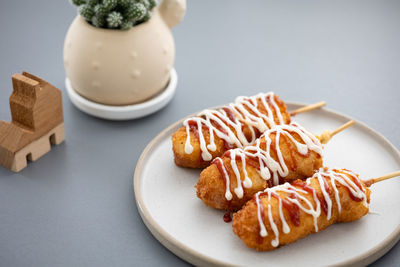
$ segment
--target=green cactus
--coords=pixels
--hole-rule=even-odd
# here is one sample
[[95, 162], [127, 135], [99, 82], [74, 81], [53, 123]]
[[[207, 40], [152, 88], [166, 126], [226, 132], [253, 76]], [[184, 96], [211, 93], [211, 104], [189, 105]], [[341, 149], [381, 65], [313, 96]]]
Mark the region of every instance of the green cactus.
[[78, 9], [80, 15], [87, 20], [90, 21], [94, 15], [94, 11], [92, 7], [91, 7], [87, 4], [82, 4], [84, 5], [80, 5]]
[[104, 19], [108, 14], [109, 13], [107, 9], [101, 4], [97, 4], [94, 8], [95, 16], [99, 18], [103, 18]]
[[151, 18], [151, 11], [157, 4], [156, 0], [70, 0], [74, 5], [78, 6], [78, 12], [84, 19], [95, 27], [104, 28], [127, 30], [134, 26], [147, 21]]
[[124, 30], [128, 30], [133, 26], [133, 22], [131, 21], [123, 21], [121, 25], [121, 29]]
[[135, 0], [119, 0], [118, 3], [123, 9], [127, 9], [128, 7], [134, 3], [135, 3]]
[[148, 0], [139, 0], [138, 2], [144, 5], [145, 8], [148, 9], [150, 8], [150, 1]]
[[116, 11], [112, 11], [114, 12], [109, 13], [107, 19], [107, 23], [109, 28], [117, 28], [121, 25], [123, 20], [123, 16], [118, 12]]
[[93, 16], [92, 21], [92, 25], [96, 27], [103, 28], [105, 28], [107, 25], [106, 21], [107, 22], [105, 17], [95, 16]]
[[72, 0], [72, 3], [77, 6], [79, 6], [86, 3], [86, 0]]
[[128, 20], [130, 20], [135, 21], [133, 22], [140, 21], [146, 14], [147, 10], [143, 4], [139, 3], [135, 3], [129, 7], [126, 11], [125, 15]]
[[155, 0], [149, 0], [150, 5], [149, 10], [153, 9], [157, 4], [157, 1]]
[[102, 3], [105, 8], [109, 11], [111, 11], [116, 7], [118, 3], [117, 0], [103, 0], [103, 3]]
[[151, 12], [149, 11], [147, 11], [145, 15], [142, 19], [143, 23], [144, 22], [148, 21], [151, 17]]
[[87, 4], [92, 7], [96, 6], [99, 2], [99, 0], [87, 0]]

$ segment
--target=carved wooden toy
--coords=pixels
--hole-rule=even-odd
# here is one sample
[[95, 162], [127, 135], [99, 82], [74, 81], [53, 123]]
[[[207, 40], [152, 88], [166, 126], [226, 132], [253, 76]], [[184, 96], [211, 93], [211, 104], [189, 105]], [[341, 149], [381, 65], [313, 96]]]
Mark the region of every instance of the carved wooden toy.
[[27, 160], [35, 161], [51, 150], [51, 144], [59, 144], [65, 140], [63, 116], [61, 91], [47, 82], [27, 72], [20, 74], [15, 74], [12, 76], [13, 92], [10, 97], [10, 107], [12, 119], [11, 123], [0, 121], [0, 165], [1, 165], [15, 172], [19, 172], [27, 166]]

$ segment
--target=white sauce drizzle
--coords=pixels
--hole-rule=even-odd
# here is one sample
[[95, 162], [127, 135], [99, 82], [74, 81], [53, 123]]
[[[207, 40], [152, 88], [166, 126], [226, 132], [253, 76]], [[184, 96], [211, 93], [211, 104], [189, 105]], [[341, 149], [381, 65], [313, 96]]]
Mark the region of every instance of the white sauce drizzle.
[[[279, 107], [275, 101], [275, 94], [271, 92], [265, 94], [261, 93], [251, 97], [246, 97], [242, 96], [237, 98], [234, 103], [229, 104], [223, 108], [216, 110], [205, 109], [196, 116], [185, 120], [183, 124], [186, 128], [186, 134], [187, 136], [184, 149], [186, 154], [190, 154], [194, 151], [190, 141], [190, 127], [189, 122], [195, 123], [197, 128], [202, 158], [205, 162], [212, 160], [212, 156], [210, 152], [216, 151], [216, 147], [214, 135], [216, 135], [230, 145], [234, 147], [242, 148], [252, 144], [257, 138], [255, 129], [262, 133], [276, 125], [274, 114], [278, 118], [278, 125], [284, 123], [284, 119]], [[243, 131], [243, 125], [247, 125], [251, 135], [251, 140], [247, 139]], [[207, 145], [202, 131], [203, 127], [208, 129], [209, 137], [209, 144]], [[228, 109], [232, 112], [233, 116], [231, 116], [223, 109]], [[263, 103], [259, 107], [258, 99]], [[266, 110], [267, 114], [262, 113], [261, 110]]]
[[[300, 209], [313, 216], [315, 231], [318, 232], [318, 219], [321, 214], [321, 204], [319, 200], [315, 189], [313, 189], [313, 199], [315, 203], [315, 207], [305, 196], [310, 194], [309, 192], [293, 186], [288, 183], [265, 189], [263, 192], [255, 193], [255, 200], [257, 207], [257, 216], [260, 228], [259, 236], [264, 237], [268, 235], [263, 216], [261, 212], [263, 209], [260, 197], [260, 194], [264, 194], [267, 193], [268, 201], [267, 219], [276, 238], [271, 241], [272, 247], [277, 247], [279, 244], [279, 231], [276, 224], [273, 219], [270, 202], [272, 193], [278, 196], [279, 206], [278, 205], [280, 219], [282, 223], [282, 231], [286, 234], [291, 231], [283, 214], [282, 207], [282, 199], [278, 193], [279, 192], [284, 192], [288, 194], [284, 199], [296, 205]], [[340, 173], [330, 169], [326, 170], [322, 168], [310, 178], [306, 179], [306, 184], [310, 185], [310, 179], [317, 179], [323, 195], [324, 199], [327, 204], [327, 219], [331, 219], [332, 209], [332, 200], [327, 190], [326, 192], [324, 178], [329, 178], [331, 182], [331, 186], [334, 190], [335, 199], [338, 206], [339, 213], [341, 213], [340, 199], [336, 185], [336, 182], [347, 188], [353, 196], [362, 200], [365, 207], [369, 207], [365, 188], [361, 185], [361, 190], [353, 180], [360, 180], [355, 173], [345, 170], [340, 171], [345, 173]], [[289, 197], [290, 194], [295, 194], [296, 198]], [[350, 176], [349, 178], [346, 174]]]
[[282, 200], [283, 199], [279, 198], [279, 213], [282, 223], [283, 232], [286, 234], [290, 232], [290, 228], [287, 223], [284, 217], [282, 207]]
[[[285, 177], [290, 173], [286, 164], [279, 145], [279, 140], [281, 135], [287, 136], [296, 146], [298, 153], [305, 155], [310, 151], [314, 151], [322, 156], [322, 146], [317, 138], [312, 134], [296, 123], [293, 123], [289, 125], [279, 125], [267, 131], [257, 140], [253, 146], [249, 146], [243, 149], [239, 148], [233, 149], [229, 151], [230, 163], [235, 176], [236, 177], [237, 185], [234, 191], [238, 198], [242, 198], [244, 194], [243, 188], [252, 188], [252, 182], [246, 171], [246, 157], [251, 158], [259, 162], [260, 168], [259, 173], [263, 179], [268, 180], [272, 177], [274, 186], [279, 184], [279, 177]], [[275, 133], [276, 139], [275, 147], [278, 157], [278, 161], [274, 160], [270, 154], [272, 142], [271, 135]], [[226, 184], [230, 184], [230, 176], [224, 165], [221, 164], [224, 173], [224, 177], [227, 181]], [[298, 142], [292, 135], [295, 133], [299, 135], [303, 143]], [[262, 140], [265, 140], [266, 149], [261, 149]], [[241, 172], [239, 169], [238, 162], [241, 161]], [[241, 173], [243, 173], [244, 178], [242, 184]], [[226, 191], [231, 190], [227, 186]]]
[[[232, 200], [232, 195], [230, 191], [231, 190], [227, 190], [230, 188], [230, 183], [229, 179], [225, 179], [226, 183], [226, 188], [227, 188], [225, 193], [225, 197], [228, 201]], [[221, 158], [216, 158], [217, 161], [219, 161], [221, 166], [225, 166], [224, 165], [224, 164]], [[223, 168], [223, 173], [224, 177], [227, 177], [228, 175], [225, 168], [223, 167], [222, 170]]]
[[263, 224], [263, 219], [261, 213], [262, 205], [260, 205], [260, 203], [259, 194], [262, 192], [258, 192], [257, 194], [256, 192], [256, 200], [257, 210], [257, 214], [260, 230], [260, 236], [265, 237], [269, 234], [268, 233], [266, 229], [264, 222]]

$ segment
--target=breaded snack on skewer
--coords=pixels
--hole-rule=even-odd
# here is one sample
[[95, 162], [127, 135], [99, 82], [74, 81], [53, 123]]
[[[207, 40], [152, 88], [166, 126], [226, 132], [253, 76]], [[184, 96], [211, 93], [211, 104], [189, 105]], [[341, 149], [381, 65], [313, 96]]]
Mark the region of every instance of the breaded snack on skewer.
[[297, 180], [291, 183], [287, 183], [267, 189], [263, 192], [259, 192], [238, 212], [233, 217], [233, 232], [249, 247], [259, 251], [272, 250], [286, 244], [292, 243], [303, 237], [322, 230], [335, 223], [355, 221], [367, 214], [369, 210], [370, 190], [357, 175], [347, 170], [331, 170], [324, 168], [305, 181]]
[[214, 158], [220, 156], [226, 151], [232, 148], [243, 148], [251, 144], [263, 133], [267, 130], [277, 125], [290, 123], [290, 116], [287, 112], [285, 103], [272, 92], [261, 94], [251, 97], [238, 97], [235, 102], [216, 110], [205, 110], [201, 112], [196, 116], [185, 120], [182, 127], [175, 132], [172, 136], [173, 151], [176, 165], [184, 167], [197, 168], [202, 168], [207, 167]]
[[233, 149], [228, 151], [221, 157], [214, 160], [210, 166], [201, 172], [200, 178], [196, 186], [197, 190], [197, 196], [207, 205], [217, 209], [234, 210], [240, 209], [255, 193], [269, 187], [288, 181], [310, 177], [315, 171], [322, 167], [322, 146], [317, 138], [298, 124], [293, 123], [289, 125], [279, 125], [265, 132], [254, 144], [243, 149]]

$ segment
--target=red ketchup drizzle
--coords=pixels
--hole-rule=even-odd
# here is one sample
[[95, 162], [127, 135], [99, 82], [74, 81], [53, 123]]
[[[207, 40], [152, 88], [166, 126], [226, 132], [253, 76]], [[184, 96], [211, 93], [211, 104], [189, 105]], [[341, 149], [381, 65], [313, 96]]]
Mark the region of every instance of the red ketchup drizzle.
[[[306, 191], [312, 195], [315, 190], [311, 187], [305, 183], [300, 180], [297, 180], [292, 183], [293, 186], [301, 187], [304, 191]], [[328, 208], [327, 203], [325, 200], [325, 199], [321, 194], [317, 193], [317, 197], [319, 201], [321, 204], [322, 209], [326, 215], [328, 212]]]
[[229, 209], [228, 209], [224, 215], [223, 218], [224, 222], [228, 223], [232, 221], [231, 213]]
[[[300, 226], [300, 216], [299, 207], [293, 203], [285, 199], [281, 198], [282, 204], [284, 208], [288, 211], [290, 218], [292, 222], [296, 227]], [[259, 197], [260, 205], [259, 204], [261, 219], [262, 217], [264, 221], [265, 214], [264, 216], [264, 211], [263, 206], [261, 203], [261, 196], [265, 196], [269, 193], [268, 192], [264, 192], [260, 194], [259, 193]], [[259, 235], [257, 235], [256, 243], [261, 244], [263, 240], [263, 239], [264, 238]], [[271, 196], [275, 198], [279, 201], [279, 195], [274, 192], [271, 192]], [[297, 197], [296, 194], [292, 193], [287, 197], [294, 199], [298, 198]], [[255, 195], [253, 199], [256, 204], [256, 200]], [[259, 231], [261, 230], [260, 228]]]
[[226, 186], [226, 182], [228, 178], [227, 176], [226, 178], [226, 175], [224, 171], [224, 167], [225, 169], [227, 168], [223, 165], [223, 161], [221, 164], [221, 159], [215, 158], [217, 159], [214, 159], [211, 163], [211, 164], [215, 164], [217, 167], [220, 173], [224, 180]]
[[188, 121], [188, 124], [190, 129], [194, 134], [198, 139], [199, 137], [198, 128], [196, 127], [198, 127], [196, 122], [194, 121]]
[[[198, 126], [196, 122], [191, 120], [189, 121], [188, 122], [188, 123], [190, 131], [192, 131], [194, 135], [195, 135], [197, 139], [200, 139], [198, 130]], [[199, 157], [199, 161], [201, 164], [205, 162], [202, 157]], [[204, 127], [206, 127], [205, 125]]]
[[[188, 121], [188, 124], [190, 129], [196, 137], [198, 139], [200, 139], [198, 130], [198, 126], [196, 122], [194, 121]], [[202, 157], [200, 157], [199, 160], [200, 163], [203, 163], [204, 161]]]
[[[246, 193], [247, 195], [246, 189], [243, 184], [243, 181], [241, 181], [241, 185], [243, 189], [243, 199], [246, 199]], [[242, 158], [240, 156], [236, 156], [235, 159], [235, 161], [239, 161], [238, 160], [242, 161]], [[245, 158], [244, 163], [247, 163], [246, 156]], [[242, 164], [243, 166], [243, 161]]]
[[[273, 119], [276, 124], [279, 124], [278, 121], [279, 123], [276, 112], [274, 108], [272, 108], [272, 114], [274, 119]], [[272, 101], [271, 96], [267, 96], [266, 99], [266, 101], [269, 107], [274, 107], [272, 103]], [[279, 110], [279, 105], [278, 108]]]
[[[221, 160], [214, 159], [211, 163], [211, 164], [215, 164], [217, 166], [218, 170], [223, 178], [226, 186], [226, 184], [227, 178], [223, 169], [225, 166], [224, 167], [222, 162], [221, 164]], [[230, 209], [231, 201], [228, 201], [228, 205], [227, 212], [224, 214], [223, 219], [226, 223], [228, 223], [232, 221]]]
[[224, 140], [223, 139], [224, 143], [224, 146], [225, 150], [229, 150], [235, 148], [235, 146], [234, 145], [229, 143]]
[[[260, 168], [258, 164], [258, 163], [253, 160], [248, 158], [246, 154], [245, 156], [245, 163], [252, 167], [258, 169], [256, 170], [260, 170]], [[223, 157], [230, 157], [231, 155], [231, 151], [226, 151], [223, 155]], [[235, 158], [235, 160], [241, 160], [241, 157], [237, 155]]]
[[[264, 211], [263, 206], [262, 206], [260, 197], [261, 197], [263, 193], [262, 193], [258, 195], [260, 196], [259, 197], [260, 205], [259, 204], [261, 219], [262, 217], [264, 221], [265, 214], [264, 216]], [[259, 234], [258, 233], [256, 241], [258, 244], [262, 244], [263, 243], [263, 239], [265, 239]], [[259, 231], [259, 232], [261, 231], [261, 227], [259, 226], [258, 225]], [[254, 195], [254, 200], [256, 204], [256, 202], [255, 197]]]
[[[228, 135], [227, 131], [224, 129], [222, 127], [219, 123], [215, 122], [213, 125], [220, 131], [224, 134], [227, 135]], [[224, 139], [221, 140], [224, 142], [224, 146], [225, 150], [229, 150], [235, 147], [234, 145], [229, 143]], [[223, 121], [224, 121], [221, 117], [217, 116], [217, 117]], [[225, 109], [224, 107], [223, 109]], [[230, 117], [229, 119], [231, 119]]]
[[231, 109], [227, 107], [223, 107], [222, 109], [226, 112], [228, 118], [234, 123], [236, 119], [235, 115], [234, 114]]
[[331, 193], [331, 189], [328, 184], [325, 178], [323, 176], [324, 187], [325, 191], [329, 194]]
[[[305, 158], [309, 157], [310, 153], [311, 150], [308, 150], [306, 154], [304, 154], [298, 153], [298, 155]], [[287, 130], [287, 133], [288, 131], [290, 135], [296, 140], [295, 136], [299, 135], [296, 132]], [[292, 149], [289, 151], [295, 151], [294, 149], [292, 150]], [[317, 153], [315, 153], [319, 156], [321, 156]], [[284, 136], [287, 138], [289, 137]], [[292, 123], [291, 125], [293, 125]]]
[[318, 198], [321, 204], [322, 209], [326, 215], [328, 212], [327, 208], [328, 210], [327, 204], [325, 200], [325, 198], [324, 198], [319, 194], [317, 194], [317, 198]]
[[229, 157], [231, 153], [229, 150], [225, 152], [224, 151], [223, 157]]
[[[281, 198], [282, 204], [284, 208], [288, 211], [290, 218], [292, 222], [295, 226], [300, 226], [300, 216], [299, 207], [295, 204], [285, 199]], [[278, 201], [279, 199], [279, 195], [273, 192], [270, 194], [277, 199]], [[289, 199], [290, 198], [294, 199], [297, 198], [296, 194], [293, 194], [293, 193], [289, 195]]]
[[359, 198], [353, 195], [348, 187], [346, 185], [346, 188], [348, 192], [350, 197], [353, 201], [360, 202], [364, 199], [363, 198]]
[[250, 159], [246, 156], [246, 164], [258, 170], [259, 171], [260, 171], [260, 167], [257, 161], [256, 163], [254, 160]]
[[[248, 142], [249, 142], [249, 138], [251, 138], [244, 130], [246, 126], [249, 128], [253, 128], [253, 127], [245, 125], [243, 122], [239, 122], [241, 123], [241, 131], [244, 132], [245, 137]], [[234, 111], [239, 115], [243, 117], [244, 117], [243, 112], [234, 108]], [[255, 136], [258, 138], [261, 134], [257, 129], [253, 129], [255, 130]], [[231, 110], [229, 110], [229, 112], [228, 116], [230, 117], [230, 116], [234, 117], [235, 116], [233, 111]], [[251, 113], [253, 113], [249, 111], [251, 110], [245, 109]], [[248, 101], [247, 99], [246, 101]]]
[[[297, 164], [296, 159], [293, 152], [296, 149], [288, 139], [290, 138], [286, 136], [287, 135], [283, 136], [281, 134], [281, 139], [289, 149], [289, 154], [291, 158], [291, 162], [294, 164], [290, 164], [289, 168], [291, 169], [289, 170], [296, 171], [297, 169]], [[293, 137], [293, 135], [290, 131], [290, 135], [292, 135]], [[304, 156], [300, 154], [301, 153], [298, 153], [302, 156]], [[289, 162], [284, 161], [287, 163]], [[282, 138], [283, 137], [285, 138]]]
[[[364, 199], [363, 198], [359, 198], [354, 195], [353, 194], [350, 190], [348, 186], [346, 186], [346, 190], [348, 191], [349, 195], [353, 201], [360, 202]], [[362, 186], [358, 178], [351, 175], [350, 174], [351, 179], [357, 186], [361, 191], [363, 187]], [[347, 173], [342, 173], [347, 176], [349, 175]]]

